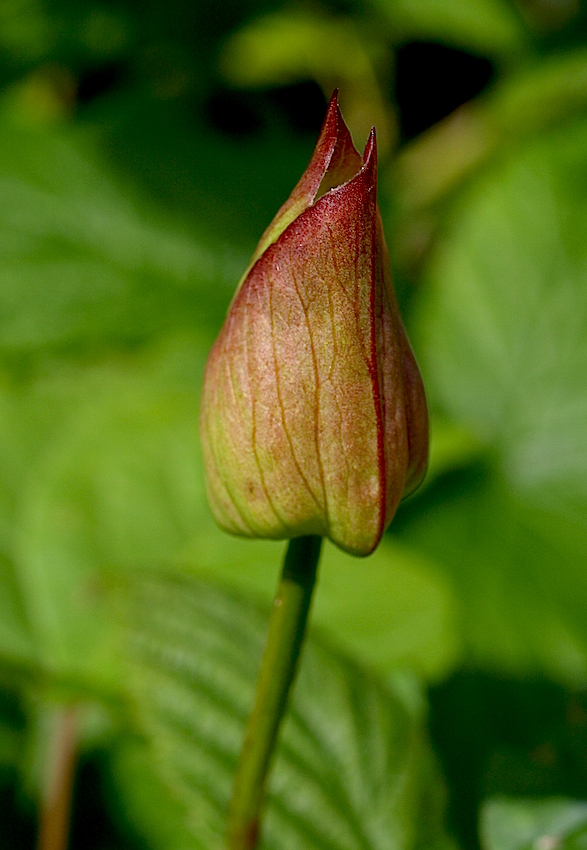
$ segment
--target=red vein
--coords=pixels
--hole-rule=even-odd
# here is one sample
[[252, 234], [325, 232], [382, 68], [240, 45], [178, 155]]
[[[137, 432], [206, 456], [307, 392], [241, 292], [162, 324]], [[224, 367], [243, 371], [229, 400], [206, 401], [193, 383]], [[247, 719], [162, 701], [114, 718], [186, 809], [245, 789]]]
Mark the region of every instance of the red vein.
[[272, 348], [276, 381], [276, 389], [283, 427], [289, 446], [294, 465], [302, 481], [315, 504], [321, 512], [323, 509], [310, 486], [309, 482], [304, 474], [296, 456], [292, 439], [286, 423], [285, 410], [280, 389], [280, 372], [276, 350], [275, 341], [274, 313], [273, 308], [273, 282], [269, 277], [269, 296], [272, 344]]
[[270, 496], [265, 480], [257, 450], [256, 433], [257, 425], [255, 411], [255, 395], [252, 389], [252, 377], [249, 356], [249, 344], [248, 323], [247, 319], [248, 313], [248, 303], [245, 302], [244, 308], [245, 324], [247, 331], [245, 331], [245, 347], [246, 369], [248, 375], [251, 392], [252, 436], [252, 446], [256, 464], [258, 469], [262, 488], [268, 504], [278, 522], [287, 530], [288, 526], [280, 516]]
[[317, 358], [313, 340], [311, 326], [307, 310], [303, 300], [294, 274], [292, 272], [292, 280], [302, 308], [307, 327], [315, 376], [315, 396], [314, 435], [319, 473], [322, 486], [324, 505], [322, 509], [325, 515], [326, 525], [329, 528], [329, 516], [328, 503], [324, 471], [320, 448], [319, 429], [320, 381]]

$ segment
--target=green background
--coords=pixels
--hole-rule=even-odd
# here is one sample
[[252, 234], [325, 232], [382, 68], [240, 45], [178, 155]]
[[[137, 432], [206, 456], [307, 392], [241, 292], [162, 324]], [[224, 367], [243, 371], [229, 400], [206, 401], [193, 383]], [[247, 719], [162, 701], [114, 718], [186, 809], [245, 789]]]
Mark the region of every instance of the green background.
[[256, 241], [307, 165], [332, 88], [338, 85], [343, 112], [359, 148], [375, 123], [379, 142], [379, 197], [400, 305], [425, 379], [431, 415], [431, 465], [424, 486], [404, 504], [374, 556], [356, 560], [327, 544], [312, 616], [311, 638], [271, 781], [264, 847], [382, 850], [579, 848], [587, 836], [587, 560], [587, 7], [579, 0], [338, 0], [331, 2], [59, 2], [55, 0], [3, 0], [0, 17], [0, 849], [32, 847], [54, 725], [65, 705], [77, 706], [79, 755], [71, 838], [72, 848], [180, 850], [220, 848], [226, 805], [284, 544], [230, 538], [214, 526], [205, 499], [198, 434], [198, 408], [204, 362]]

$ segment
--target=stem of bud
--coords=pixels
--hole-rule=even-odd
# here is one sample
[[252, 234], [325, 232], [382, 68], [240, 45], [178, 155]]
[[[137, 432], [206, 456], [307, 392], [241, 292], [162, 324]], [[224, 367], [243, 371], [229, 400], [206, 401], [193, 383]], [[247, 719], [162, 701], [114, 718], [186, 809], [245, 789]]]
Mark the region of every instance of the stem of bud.
[[306, 536], [290, 540], [270, 619], [267, 642], [257, 683], [255, 703], [249, 719], [244, 742], [237, 768], [228, 820], [227, 850], [254, 850], [258, 839], [260, 811], [264, 796], [265, 782], [291, 685], [294, 679], [303, 641], [321, 549], [322, 539], [316, 536]]

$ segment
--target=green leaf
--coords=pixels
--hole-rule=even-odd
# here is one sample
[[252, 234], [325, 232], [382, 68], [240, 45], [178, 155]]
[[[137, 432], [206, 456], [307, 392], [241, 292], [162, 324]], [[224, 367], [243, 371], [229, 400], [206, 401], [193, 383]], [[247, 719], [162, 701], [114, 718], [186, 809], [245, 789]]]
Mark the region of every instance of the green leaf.
[[0, 694], [0, 783], [3, 778], [1, 774], [4, 769], [19, 767], [22, 763], [22, 758], [24, 746], [24, 734], [25, 720], [22, 708], [11, 688], [7, 686], [3, 676]]
[[36, 654], [31, 631], [27, 618], [24, 601], [18, 582], [14, 565], [10, 559], [0, 552], [0, 657], [5, 661], [18, 664], [28, 664], [34, 660]]
[[[261, 846], [299, 848], [429, 848], [447, 846], [441, 828], [442, 795], [423, 733], [402, 702], [364, 670], [312, 637], [306, 644], [303, 661], [268, 786], [268, 802]], [[136, 707], [138, 724], [149, 740], [153, 762], [162, 780], [186, 807], [188, 827], [203, 848], [221, 848], [232, 777], [251, 701], [267, 624], [266, 611], [204, 583], [144, 574], [130, 583], [126, 597], [129, 622], [130, 688]]]
[[310, 77], [318, 79], [340, 75], [373, 78], [373, 72], [370, 60], [351, 20], [331, 18], [304, 13], [287, 13], [281, 12], [266, 16], [248, 24], [231, 37], [225, 45], [221, 59], [221, 67], [228, 80], [235, 85], [253, 87], [288, 83]]
[[511, 5], [503, 0], [461, 0], [449, 4], [439, 0], [373, 0], [388, 18], [392, 26], [402, 37], [441, 40], [466, 49], [491, 55], [507, 54], [520, 49], [525, 43], [525, 33], [520, 19], [513, 10]]
[[207, 245], [184, 222], [154, 211], [127, 186], [121, 188], [96, 151], [95, 141], [87, 133], [23, 126], [10, 117], [5, 106], [0, 115], [0, 352], [15, 354], [45, 346], [62, 347], [115, 340], [143, 339], [170, 327], [203, 326], [213, 318], [215, 322], [245, 264], [222, 244]]
[[92, 58], [107, 59], [117, 56], [128, 40], [128, 24], [121, 11], [83, 4], [87, 8], [68, 7], [55, 8], [34, 0], [5, 0], [0, 11], [0, 44], [4, 55], [8, 55], [17, 65], [28, 64], [63, 56], [64, 51], [73, 49], [79, 54], [80, 50]]
[[136, 564], [147, 557], [164, 560], [176, 555], [193, 533], [206, 502], [199, 467], [197, 396], [203, 358], [202, 343], [190, 336], [141, 357], [130, 357], [92, 368], [60, 367], [32, 384], [30, 410], [41, 409], [43, 399], [59, 409], [31, 474], [19, 494], [13, 555], [28, 615], [45, 669], [60, 674], [117, 687], [117, 636], [110, 621], [104, 587], [105, 571], [122, 565]]
[[[222, 309], [219, 318], [223, 318], [235, 288], [262, 233], [290, 193], [307, 166], [315, 143], [315, 133], [293, 134], [287, 123], [272, 110], [261, 111], [260, 122], [267, 123], [267, 129], [243, 136], [214, 131], [208, 119], [194, 122], [192, 109], [177, 103], [139, 96], [132, 90], [126, 95], [104, 103], [102, 109], [95, 112], [95, 124], [101, 147], [118, 175], [122, 175], [145, 196], [155, 201], [160, 214], [165, 211], [171, 219], [167, 223], [184, 232], [197, 227], [198, 241], [220, 260], [229, 284], [228, 290], [219, 278], [212, 276], [205, 297]], [[230, 106], [226, 108], [227, 113], [221, 120], [232, 121]], [[207, 303], [198, 302], [187, 309], [208, 307]]]
[[33, 0], [25, 0], [21, 3], [16, 0], [2, 4], [0, 15], [0, 42], [3, 53], [10, 55], [14, 59], [24, 61], [37, 60], [44, 57], [53, 45], [55, 35], [53, 23], [43, 6]]
[[587, 102], [587, 49], [579, 48], [548, 56], [524, 65], [495, 84], [489, 91], [459, 108], [402, 148], [388, 173], [390, 178], [381, 187], [391, 195], [396, 220], [389, 233], [396, 262], [408, 263], [420, 257], [436, 226], [436, 214], [472, 177], [506, 152], [525, 147], [539, 135], [585, 113]]
[[587, 500], [587, 431], [584, 426], [587, 409], [587, 247], [587, 203], [583, 189], [587, 184], [587, 123], [583, 120], [544, 139], [494, 169], [474, 186], [455, 211], [446, 235], [428, 271], [429, 284], [420, 319], [424, 365], [434, 400], [459, 421], [468, 423], [482, 440], [499, 451], [502, 465], [511, 484], [542, 501], [553, 487]]
[[469, 430], [488, 448], [487, 467], [477, 466], [477, 474], [438, 482], [407, 507], [394, 526], [397, 536], [443, 567], [460, 601], [462, 635], [472, 659], [488, 667], [520, 672], [547, 670], [556, 679], [575, 683], [587, 677], [587, 590], [583, 558], [587, 543], [587, 237], [587, 123], [584, 119], [536, 141], [514, 156], [506, 157], [473, 185], [455, 205], [428, 270], [415, 333], [432, 406]]
[[307, 79], [315, 79], [323, 88], [325, 95], [329, 98], [335, 85], [341, 88], [341, 105], [348, 125], [358, 144], [364, 144], [372, 125], [377, 124], [379, 149], [387, 152], [397, 132], [393, 118], [391, 104], [387, 102], [378, 82], [376, 67], [381, 64], [387, 48], [383, 40], [377, 38], [375, 32], [363, 33], [351, 18], [333, 17], [307, 12], [280, 11], [260, 18], [246, 25], [230, 37], [224, 46], [221, 57], [221, 68], [226, 78], [234, 85], [245, 87], [265, 87], [293, 83]]
[[480, 829], [483, 850], [574, 850], [584, 846], [587, 839], [587, 803], [582, 801], [555, 798], [542, 800], [520, 800], [495, 798], [489, 800], [482, 806]]
[[434, 481], [452, 471], [467, 468], [473, 463], [482, 459], [486, 452], [485, 446], [478, 440], [465, 428], [440, 416], [432, 416], [430, 427], [429, 463], [425, 478], [420, 487], [419, 492], [431, 485]]
[[153, 760], [148, 742], [126, 736], [115, 749], [111, 757], [111, 769], [115, 786], [114, 802], [117, 809], [117, 820], [126, 826], [131, 824], [135, 832], [148, 839], [148, 847], [161, 850], [204, 850], [204, 846], [188, 827], [188, 813], [185, 806], [170, 790], [153, 767]]
[[[365, 559], [358, 559], [343, 552], [327, 542], [324, 547], [313, 604], [312, 619], [329, 637], [350, 654], [387, 675], [399, 667], [409, 667], [428, 679], [439, 679], [454, 667], [461, 655], [454, 593], [433, 560], [385, 538], [374, 554]], [[224, 535], [212, 527], [205, 537], [197, 537], [191, 562], [197, 574], [213, 580], [222, 580], [227, 586], [254, 594], [267, 603], [271, 602], [277, 581], [277, 570], [282, 558], [284, 545], [263, 541], [253, 542]]]
[[572, 523], [549, 511], [540, 511], [527, 503], [494, 471], [477, 467], [430, 488], [410, 510], [397, 517], [393, 532], [403, 544], [424, 555], [441, 571], [452, 590], [456, 638], [468, 663], [486, 670], [498, 670], [514, 676], [547, 675], [558, 681], [576, 686], [584, 681], [587, 674], [587, 633], [585, 616], [587, 584], [584, 568], [585, 534], [580, 529], [573, 535]]
[[21, 736], [16, 733], [10, 728], [0, 722], [0, 768], [13, 767], [17, 765], [22, 744]]
[[1, 375], [0, 380], [0, 438], [2, 446], [2, 462], [0, 466], [0, 659], [11, 664], [28, 666], [36, 657], [33, 634], [15, 555], [14, 540], [20, 493], [37, 460], [41, 439], [46, 427], [39, 412], [29, 405], [26, 392], [20, 391]]

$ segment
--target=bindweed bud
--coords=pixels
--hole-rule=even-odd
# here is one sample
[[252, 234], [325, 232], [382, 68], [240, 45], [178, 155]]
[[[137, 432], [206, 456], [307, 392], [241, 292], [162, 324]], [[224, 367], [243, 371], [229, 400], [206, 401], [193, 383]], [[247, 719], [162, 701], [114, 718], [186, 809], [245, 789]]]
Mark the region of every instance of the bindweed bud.
[[402, 325], [392, 285], [388, 254], [376, 199], [376, 135], [372, 129], [363, 157], [356, 151], [340, 113], [334, 93], [310, 165], [264, 235], [234, 297], [224, 325], [210, 353], [205, 372], [201, 416], [201, 430], [209, 501], [216, 521], [226, 530], [241, 535], [279, 539], [310, 535], [324, 535], [346, 551], [363, 556], [373, 551], [394, 515], [401, 498], [417, 487], [424, 475], [428, 448], [428, 417], [422, 381]]

